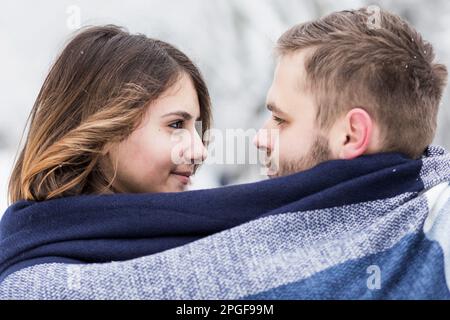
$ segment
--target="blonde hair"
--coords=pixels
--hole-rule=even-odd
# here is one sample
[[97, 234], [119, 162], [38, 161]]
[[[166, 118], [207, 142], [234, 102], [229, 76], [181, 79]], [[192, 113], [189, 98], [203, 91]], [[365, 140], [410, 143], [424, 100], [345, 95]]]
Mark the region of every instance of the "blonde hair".
[[308, 48], [308, 55], [305, 61], [306, 79], [305, 88], [315, 96], [317, 108], [317, 121], [319, 126], [325, 130], [330, 128], [336, 119], [355, 107], [364, 108], [380, 126], [383, 140], [383, 151], [401, 152], [412, 158], [419, 158], [435, 136], [438, 109], [448, 77], [446, 65], [435, 63], [435, 57], [432, 45], [424, 40], [416, 30], [398, 16], [383, 10], [379, 11], [379, 26], [374, 27], [370, 24], [372, 13], [368, 8], [333, 13], [320, 19], [294, 26], [280, 37], [277, 44], [277, 53], [281, 56]]

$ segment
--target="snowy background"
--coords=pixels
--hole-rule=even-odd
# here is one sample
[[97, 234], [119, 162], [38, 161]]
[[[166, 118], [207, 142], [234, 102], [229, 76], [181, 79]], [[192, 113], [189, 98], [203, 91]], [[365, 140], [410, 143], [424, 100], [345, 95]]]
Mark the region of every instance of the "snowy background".
[[[131, 33], [141, 33], [173, 43], [190, 56], [197, 63], [204, 74], [213, 99], [214, 127], [222, 130], [226, 128], [258, 129], [267, 115], [264, 105], [266, 92], [272, 80], [273, 66], [272, 48], [279, 35], [289, 27], [297, 23], [313, 19], [334, 11], [375, 4], [399, 14], [404, 17], [420, 30], [425, 38], [434, 44], [439, 60], [450, 67], [450, 2], [446, 0], [365, 1], [361, 0], [334, 1], [328, 0], [130, 0], [85, 0], [77, 1], [55, 0], [2, 0], [0, 4], [0, 36], [1, 40], [0, 61], [0, 217], [6, 208], [6, 186], [27, 117], [44, 79], [53, 61], [76, 26], [108, 24], [112, 23], [126, 27]], [[206, 188], [265, 179], [254, 165], [217, 165], [203, 166], [194, 180], [193, 189]], [[450, 110], [447, 90], [439, 118], [439, 130], [435, 143], [450, 147]]]

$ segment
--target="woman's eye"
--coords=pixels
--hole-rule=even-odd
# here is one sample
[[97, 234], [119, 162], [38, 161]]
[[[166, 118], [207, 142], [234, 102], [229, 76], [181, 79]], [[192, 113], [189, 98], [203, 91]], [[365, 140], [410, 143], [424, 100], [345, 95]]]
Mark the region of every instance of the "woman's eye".
[[180, 120], [178, 121], [177, 121], [169, 125], [172, 128], [177, 129], [181, 129], [183, 127], [184, 121]]
[[284, 120], [278, 117], [274, 116], [273, 115], [273, 119], [276, 123], [277, 122], [278, 125], [281, 125], [284, 121]]

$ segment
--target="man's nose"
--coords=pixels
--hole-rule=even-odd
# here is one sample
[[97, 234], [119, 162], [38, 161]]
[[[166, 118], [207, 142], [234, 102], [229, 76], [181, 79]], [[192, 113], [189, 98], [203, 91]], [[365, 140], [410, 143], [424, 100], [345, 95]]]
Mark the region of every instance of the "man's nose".
[[253, 140], [253, 144], [259, 149], [263, 149], [270, 150], [271, 148], [270, 130], [268, 130], [265, 125], [264, 127], [259, 130], [258, 131]]

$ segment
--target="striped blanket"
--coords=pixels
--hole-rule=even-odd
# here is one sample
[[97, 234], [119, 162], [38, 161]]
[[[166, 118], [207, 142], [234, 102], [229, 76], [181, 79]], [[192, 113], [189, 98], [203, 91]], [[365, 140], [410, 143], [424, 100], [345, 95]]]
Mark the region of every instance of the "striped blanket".
[[285, 177], [253, 183], [222, 188], [167, 194], [125, 194], [69, 197], [40, 202], [22, 201], [9, 206], [0, 223], [0, 298], [6, 299], [450, 299], [450, 154], [441, 147], [429, 146], [421, 159], [411, 160], [398, 153], [384, 153], [364, 156], [350, 161], [336, 160], [323, 163], [310, 170]]

